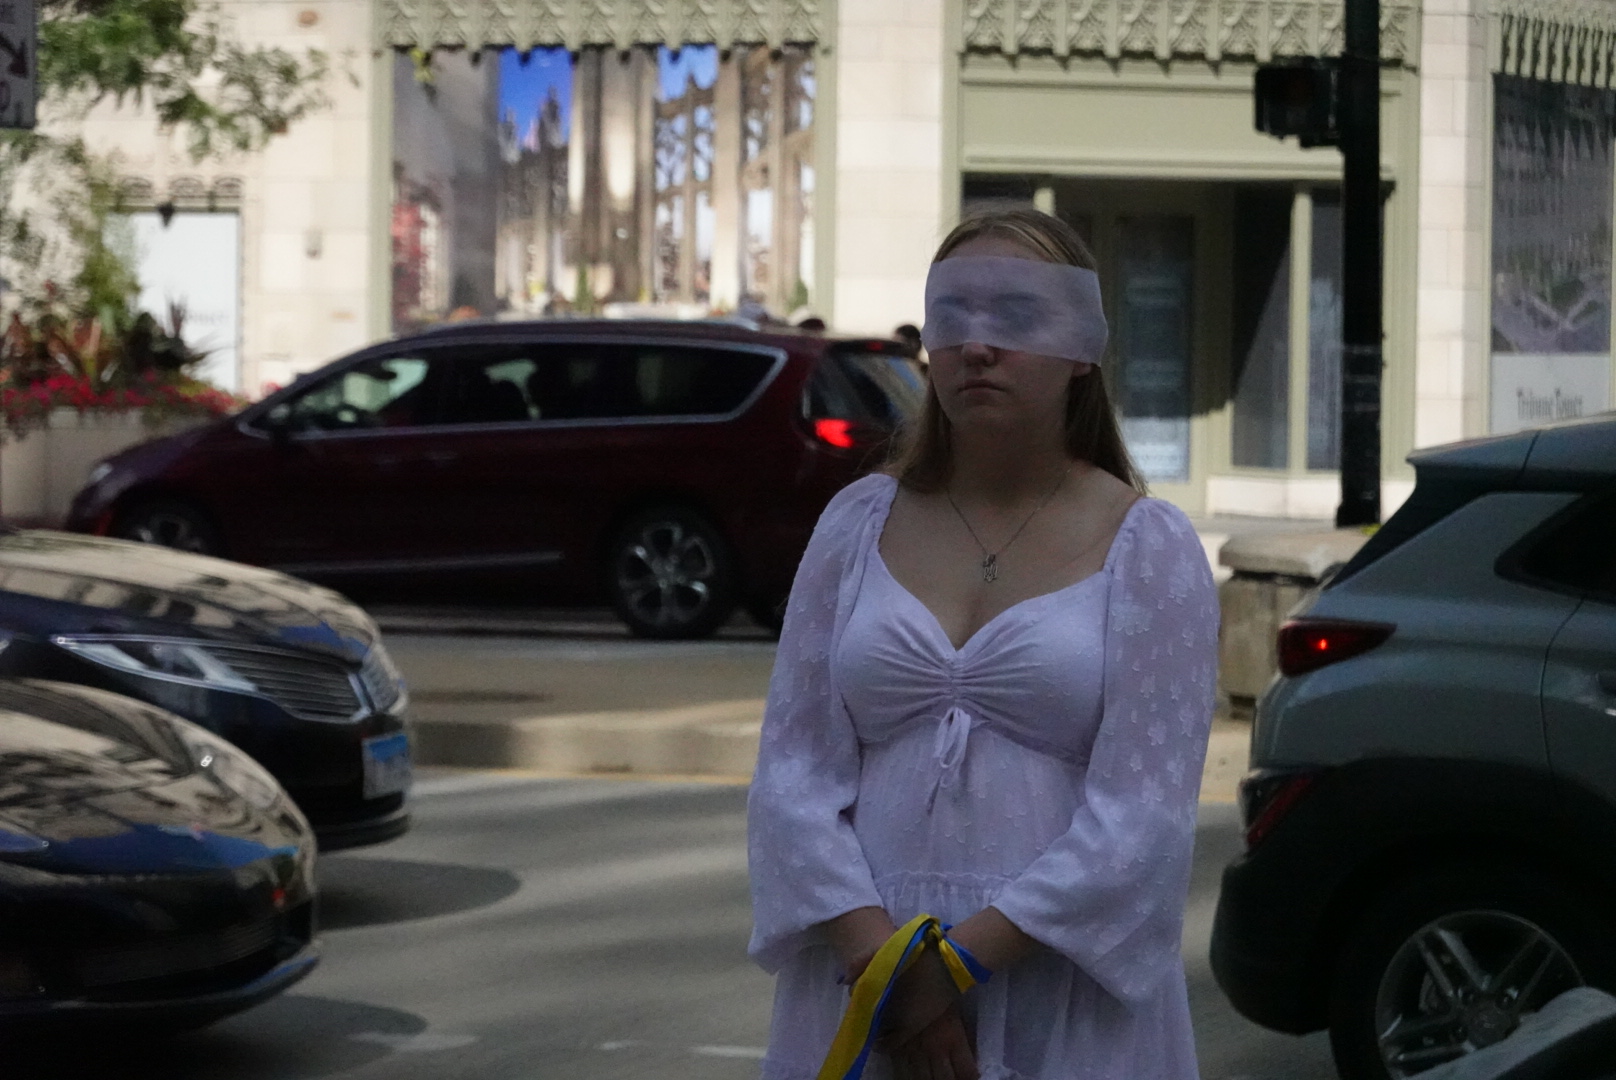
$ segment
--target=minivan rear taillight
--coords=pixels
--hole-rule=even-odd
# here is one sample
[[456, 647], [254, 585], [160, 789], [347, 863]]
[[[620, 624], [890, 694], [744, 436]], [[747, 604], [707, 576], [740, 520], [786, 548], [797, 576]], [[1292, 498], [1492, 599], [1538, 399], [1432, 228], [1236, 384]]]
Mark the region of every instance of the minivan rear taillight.
[[851, 448], [855, 446], [856, 441], [853, 435], [853, 422], [845, 419], [820, 418], [813, 421], [814, 434], [820, 441], [837, 448]]
[[1362, 621], [1302, 618], [1288, 621], [1280, 628], [1278, 635], [1278, 663], [1281, 673], [1286, 676], [1297, 676], [1363, 654], [1387, 640], [1395, 630], [1395, 625]]

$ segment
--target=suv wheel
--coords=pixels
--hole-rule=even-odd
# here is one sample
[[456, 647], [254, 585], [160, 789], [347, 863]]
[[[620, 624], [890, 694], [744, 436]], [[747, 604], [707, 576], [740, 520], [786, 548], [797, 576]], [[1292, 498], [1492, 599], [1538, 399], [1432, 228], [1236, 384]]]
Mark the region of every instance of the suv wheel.
[[707, 637], [728, 619], [735, 606], [737, 572], [733, 556], [717, 530], [700, 515], [682, 507], [664, 507], [638, 513], [621, 529], [611, 545], [608, 564], [610, 596], [617, 613], [637, 636], [667, 639]]
[[1565, 991], [1590, 981], [1608, 984], [1611, 971], [1611, 931], [1582, 898], [1537, 870], [1466, 868], [1424, 875], [1390, 891], [1375, 904], [1341, 954], [1330, 1001], [1330, 1041], [1339, 1072], [1347, 1080], [1401, 1080], [1499, 1041], [1513, 1032], [1522, 1019]]
[[222, 554], [222, 546], [216, 530], [205, 514], [184, 502], [160, 500], [140, 504], [117, 518], [112, 534], [118, 538], [158, 545], [198, 554], [218, 556]]

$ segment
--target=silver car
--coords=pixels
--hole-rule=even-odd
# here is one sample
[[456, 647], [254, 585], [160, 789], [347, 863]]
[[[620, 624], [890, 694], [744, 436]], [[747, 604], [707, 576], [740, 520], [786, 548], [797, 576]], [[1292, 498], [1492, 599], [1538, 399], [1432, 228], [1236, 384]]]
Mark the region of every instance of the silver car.
[[1279, 634], [1280, 673], [1259, 702], [1253, 734], [1252, 771], [1241, 788], [1248, 850], [1226, 870], [1212, 944], [1212, 963], [1220, 984], [1242, 1014], [1268, 1027], [1297, 1034], [1328, 1027], [1338, 1068], [1350, 1080], [1406, 1078], [1500, 1040], [1543, 1003], [1576, 984], [1616, 988], [1616, 413], [1572, 423], [1417, 453], [1415, 494], [1355, 557], [1303, 602]]

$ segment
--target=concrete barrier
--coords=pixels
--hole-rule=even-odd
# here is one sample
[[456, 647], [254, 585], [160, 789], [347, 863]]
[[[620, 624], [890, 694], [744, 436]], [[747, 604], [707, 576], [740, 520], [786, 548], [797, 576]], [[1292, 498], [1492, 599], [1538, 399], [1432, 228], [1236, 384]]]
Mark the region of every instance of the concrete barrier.
[[1249, 716], [1257, 699], [1277, 671], [1275, 643], [1278, 629], [1298, 603], [1331, 571], [1348, 561], [1367, 540], [1367, 533], [1353, 529], [1235, 536], [1222, 545], [1218, 560], [1231, 574], [1219, 587], [1222, 622], [1220, 634], [1220, 684], [1233, 716]]

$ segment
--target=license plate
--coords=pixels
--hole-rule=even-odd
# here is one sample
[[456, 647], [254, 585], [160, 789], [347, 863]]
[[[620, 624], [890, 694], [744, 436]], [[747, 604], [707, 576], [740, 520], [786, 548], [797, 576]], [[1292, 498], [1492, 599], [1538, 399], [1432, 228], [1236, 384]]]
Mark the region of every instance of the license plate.
[[368, 738], [362, 744], [364, 798], [369, 799], [407, 791], [411, 783], [412, 769], [408, 735], [402, 731], [393, 734]]

